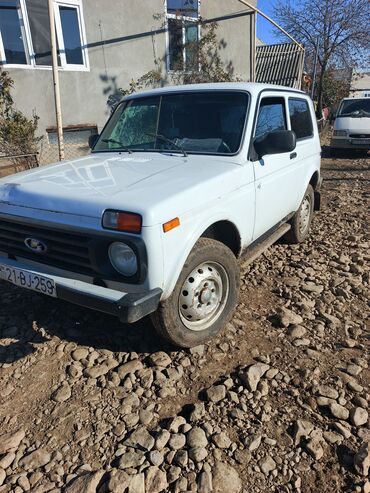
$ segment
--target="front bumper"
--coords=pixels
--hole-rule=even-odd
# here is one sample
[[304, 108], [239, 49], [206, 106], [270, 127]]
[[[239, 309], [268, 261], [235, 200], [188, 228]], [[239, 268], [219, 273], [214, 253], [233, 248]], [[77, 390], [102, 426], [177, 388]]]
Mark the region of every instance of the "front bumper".
[[31, 267], [25, 261], [15, 260], [0, 256], [0, 264], [18, 269], [20, 269], [52, 279], [55, 282], [57, 298], [88, 308], [116, 316], [124, 323], [132, 323], [157, 310], [162, 293], [162, 289], [157, 288], [141, 293], [126, 293], [99, 286], [82, 281], [51, 274], [44, 269]]
[[[350, 149], [369, 150], [370, 148], [370, 139], [356, 139], [340, 138], [342, 139], [336, 138], [332, 138], [330, 143], [330, 147], [334, 149]], [[365, 140], [367, 142], [362, 142]]]

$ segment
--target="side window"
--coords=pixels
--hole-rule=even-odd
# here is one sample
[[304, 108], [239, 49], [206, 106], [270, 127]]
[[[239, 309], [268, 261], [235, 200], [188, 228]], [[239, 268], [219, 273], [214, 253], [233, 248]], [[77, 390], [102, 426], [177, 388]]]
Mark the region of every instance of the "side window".
[[289, 110], [290, 116], [291, 128], [296, 134], [297, 140], [307, 138], [313, 136], [313, 126], [309, 106], [307, 101], [303, 99], [299, 99], [289, 98]]
[[285, 110], [285, 103], [284, 98], [274, 97], [270, 97], [262, 99], [259, 109], [255, 133], [255, 138], [262, 138], [269, 132], [287, 129]]

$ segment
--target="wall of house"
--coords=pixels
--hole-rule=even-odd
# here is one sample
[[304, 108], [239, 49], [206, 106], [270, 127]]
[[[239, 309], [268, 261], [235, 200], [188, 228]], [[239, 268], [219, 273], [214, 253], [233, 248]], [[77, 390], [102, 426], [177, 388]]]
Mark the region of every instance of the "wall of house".
[[[73, 125], [96, 124], [101, 129], [110, 113], [110, 109], [107, 104], [108, 97], [116, 92], [119, 87], [127, 87], [132, 79], [136, 79], [154, 67], [154, 58], [160, 58], [165, 65], [166, 45], [166, 34], [164, 30], [165, 4], [163, 0], [103, 0], [82, 0], [84, 21], [88, 48], [89, 70], [83, 71], [60, 70], [60, 80], [63, 126]], [[203, 19], [218, 21], [219, 27], [220, 52], [224, 61], [231, 66], [235, 74], [244, 80], [250, 80], [253, 67], [254, 35], [254, 15], [245, 15], [245, 8], [236, 0], [201, 0], [201, 14]], [[17, 108], [30, 117], [34, 111], [39, 117], [39, 133], [44, 136], [46, 128], [55, 126], [52, 72], [50, 68], [7, 68], [15, 82], [13, 95]], [[51, 161], [57, 158], [56, 151], [55, 155], [49, 156], [45, 160]], [[240, 14], [244, 9], [244, 15]]]

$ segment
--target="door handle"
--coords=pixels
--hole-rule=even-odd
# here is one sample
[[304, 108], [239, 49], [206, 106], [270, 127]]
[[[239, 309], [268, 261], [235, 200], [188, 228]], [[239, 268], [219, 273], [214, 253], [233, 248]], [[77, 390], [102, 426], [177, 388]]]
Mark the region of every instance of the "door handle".
[[297, 157], [297, 153], [295, 152], [294, 152], [290, 154], [290, 159], [293, 159]]

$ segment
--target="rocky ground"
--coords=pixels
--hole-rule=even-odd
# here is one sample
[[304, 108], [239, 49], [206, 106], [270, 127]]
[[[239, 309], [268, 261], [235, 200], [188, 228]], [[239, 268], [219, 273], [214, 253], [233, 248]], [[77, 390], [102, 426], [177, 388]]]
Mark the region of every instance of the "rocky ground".
[[127, 328], [113, 318], [15, 288], [4, 283], [0, 285], [0, 493], [44, 492], [91, 493], [155, 493], [164, 492], [235, 493], [300, 492], [305, 493], [370, 492], [369, 363], [370, 332], [366, 324], [368, 314], [369, 240], [366, 227], [370, 174], [369, 161], [364, 158], [332, 159], [323, 158], [323, 209], [315, 218], [310, 239], [300, 246], [275, 245], [243, 272], [240, 303], [232, 321], [220, 337], [208, 345], [186, 350], [175, 350], [156, 338], [148, 319]]

